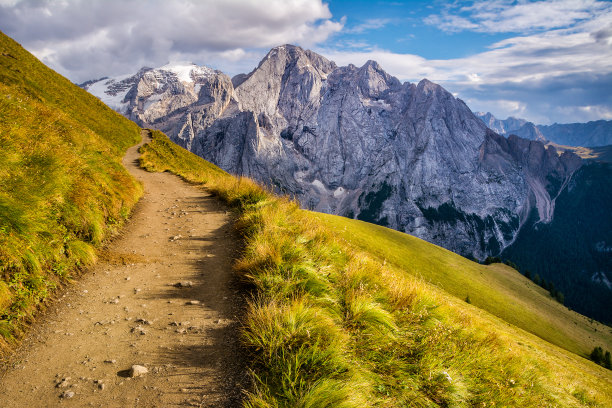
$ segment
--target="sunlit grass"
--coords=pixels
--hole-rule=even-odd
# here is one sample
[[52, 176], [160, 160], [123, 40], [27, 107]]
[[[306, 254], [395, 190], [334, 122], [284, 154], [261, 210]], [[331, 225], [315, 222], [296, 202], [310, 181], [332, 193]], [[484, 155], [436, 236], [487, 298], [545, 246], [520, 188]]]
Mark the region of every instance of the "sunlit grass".
[[120, 161], [126, 148], [139, 140], [139, 128], [105, 106], [97, 99], [46, 67], [9, 38], [0, 33], [0, 196], [0, 349], [17, 336], [36, 308], [61, 282], [66, 281], [81, 268], [95, 261], [95, 248], [118, 229], [141, 194], [141, 188], [122, 166]]
[[350, 244], [367, 251], [382, 261], [393, 265], [413, 276], [419, 277], [441, 288], [460, 299], [464, 299], [469, 295], [472, 304], [491, 313], [552, 343], [586, 357], [596, 345], [612, 348], [612, 328], [596, 322], [568, 309], [550, 297], [549, 293], [521, 275], [515, 270], [503, 264], [481, 265], [417, 238], [394, 230], [360, 221], [313, 212], [312, 215], [341, 236]]
[[[244, 403], [248, 407], [431, 407], [435, 406], [464, 407], [514, 406], [518, 407], [589, 406], [608, 406], [612, 396], [612, 377], [605, 369], [528, 333], [485, 311], [485, 296], [492, 296], [500, 302], [521, 300], [513, 285], [503, 286], [503, 278], [485, 291], [479, 292], [487, 280], [470, 279], [470, 271], [507, 275], [507, 271], [494, 267], [485, 268], [431, 244], [423, 245], [367, 231], [367, 224], [354, 226], [349, 222], [300, 210], [296, 203], [275, 196], [246, 178], [237, 179], [172, 143], [161, 132], [153, 132], [153, 141], [142, 148], [141, 165], [153, 171], [171, 171], [194, 183], [200, 183], [236, 208], [238, 215], [237, 225], [244, 237], [245, 247], [235, 269], [254, 288], [244, 323], [243, 341], [250, 354], [253, 385]], [[536, 309], [532, 311], [536, 320], [546, 322], [550, 318]], [[447, 277], [459, 286], [453, 289], [439, 283]], [[521, 316], [529, 317], [527, 310], [520, 309], [522, 314], [510, 321], [520, 326]], [[469, 293], [477, 307], [466, 303], [464, 291]], [[359, 241], [362, 234], [372, 242], [371, 246]]]

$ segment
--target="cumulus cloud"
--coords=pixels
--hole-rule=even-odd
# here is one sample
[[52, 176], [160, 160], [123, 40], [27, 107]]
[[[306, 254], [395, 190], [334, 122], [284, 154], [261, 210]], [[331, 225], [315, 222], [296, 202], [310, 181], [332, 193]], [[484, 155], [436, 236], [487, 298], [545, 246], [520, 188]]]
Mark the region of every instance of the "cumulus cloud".
[[189, 60], [229, 71], [252, 67], [261, 53], [253, 50], [269, 48], [284, 43], [295, 43], [309, 48], [325, 40], [343, 28], [343, 21], [334, 21], [327, 5], [320, 0], [270, 0], [263, 2], [256, 0], [150, 0], [146, 2], [131, 0], [67, 0], [51, 1], [29, 0], [3, 0], [0, 4], [0, 27], [49, 65], [74, 81], [80, 81], [103, 75], [112, 75], [132, 72], [142, 65], [158, 66], [172, 59]]

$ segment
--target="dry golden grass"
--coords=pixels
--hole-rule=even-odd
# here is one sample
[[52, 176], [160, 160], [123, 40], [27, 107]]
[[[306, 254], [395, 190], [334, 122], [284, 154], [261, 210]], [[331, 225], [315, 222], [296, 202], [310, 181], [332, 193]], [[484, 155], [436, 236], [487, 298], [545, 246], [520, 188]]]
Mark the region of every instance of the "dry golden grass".
[[[468, 304], [432, 283], [420, 269], [419, 259], [409, 252], [396, 255], [405, 259], [405, 264], [390, 261], [375, 249], [359, 245], [347, 239], [346, 235], [360, 234], [341, 222], [327, 223], [319, 215], [301, 210], [289, 199], [276, 197], [250, 180], [233, 178], [207, 162], [173, 144], [159, 132], [153, 132], [153, 142], [142, 148], [141, 165], [152, 170], [169, 170], [192, 182], [200, 182], [236, 208], [240, 215], [238, 225], [245, 238], [245, 249], [235, 268], [254, 288], [245, 322], [244, 341], [251, 354], [251, 367], [254, 386], [245, 402], [245, 407], [364, 407], [495, 406], [554, 407], [609, 406], [612, 399], [612, 377], [609, 371], [537, 337], [478, 307]], [[431, 245], [417, 248], [452, 272], [468, 260]], [[508, 295], [489, 288], [491, 293], [501, 299]], [[469, 282], [469, 276], [462, 276], [462, 282]]]
[[31, 319], [33, 313], [57, 286], [65, 282], [81, 268], [95, 262], [96, 250], [106, 238], [116, 232], [128, 215], [141, 194], [141, 187], [121, 165], [121, 159], [127, 147], [139, 141], [139, 128], [104, 105], [98, 100], [48, 68], [9, 38], [0, 32], [0, 188], [0, 349], [4, 349]]
[[313, 212], [312, 215], [345, 240], [348, 244], [372, 254], [382, 261], [393, 265], [440, 288], [462, 300], [469, 296], [472, 304], [491, 313], [496, 316], [565, 349], [586, 357], [596, 345], [608, 349], [612, 349], [612, 328], [604, 325], [568, 309], [550, 297], [549, 293], [507, 265], [496, 263], [489, 265], [481, 265], [415, 237], [394, 230], [360, 221]]

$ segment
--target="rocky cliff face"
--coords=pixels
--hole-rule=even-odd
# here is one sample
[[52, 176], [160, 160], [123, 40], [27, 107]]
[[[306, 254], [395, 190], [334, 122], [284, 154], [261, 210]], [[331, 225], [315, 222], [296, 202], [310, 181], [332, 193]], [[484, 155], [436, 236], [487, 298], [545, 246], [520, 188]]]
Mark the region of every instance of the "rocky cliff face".
[[555, 150], [545, 149], [541, 143], [504, 138], [493, 133], [462, 101], [427, 79], [416, 84], [404, 83], [389, 75], [373, 60], [360, 67], [353, 66], [339, 67], [318, 54], [294, 46], [286, 45], [272, 49], [252, 73], [230, 79], [221, 73], [193, 66], [187, 81], [171, 69], [142, 70], [134, 77], [122, 79], [132, 87], [126, 91], [120, 111], [138, 122], [164, 130], [173, 140], [232, 173], [250, 176], [298, 199], [305, 208], [357, 218], [405, 231], [460, 253], [481, 258], [489, 254], [497, 254], [513, 240], [533, 204], [537, 205], [543, 221], [550, 219], [554, 199], [552, 191], [567, 180], [575, 166], [573, 157], [557, 157]]
[[90, 81], [81, 85], [111, 107], [141, 125], [157, 128], [172, 136], [174, 141], [189, 150], [197, 129], [208, 127], [223, 111], [228, 106], [233, 90], [231, 80], [227, 75], [204, 66], [199, 66], [192, 64], [170, 64], [156, 69], [143, 67], [136, 75], [118, 78], [106, 78], [96, 81]]
[[[494, 133], [488, 133], [481, 150], [481, 159], [484, 165], [490, 167], [497, 167], [500, 173], [511, 174], [517, 170], [516, 166], [529, 188], [529, 196], [530, 204], [527, 209], [536, 206], [539, 217], [539, 222], [547, 223], [553, 220], [555, 201], [572, 174], [582, 165], [582, 161], [575, 153], [567, 152], [559, 155], [554, 146], [545, 147], [542, 142], [527, 140], [512, 134], [508, 139]], [[511, 168], [501, 166], [510, 164]], [[527, 214], [523, 214], [523, 221]]]

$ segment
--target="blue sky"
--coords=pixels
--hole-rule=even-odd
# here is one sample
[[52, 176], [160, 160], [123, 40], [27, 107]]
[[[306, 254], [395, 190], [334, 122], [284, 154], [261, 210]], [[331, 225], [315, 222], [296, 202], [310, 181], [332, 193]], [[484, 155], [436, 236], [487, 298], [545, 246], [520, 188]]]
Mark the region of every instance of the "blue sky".
[[133, 73], [143, 66], [160, 66], [172, 61], [191, 61], [219, 69], [231, 75], [252, 70], [271, 47], [287, 43], [297, 44], [320, 53], [340, 65], [361, 65], [369, 59], [377, 60], [386, 71], [404, 81], [416, 82], [425, 77], [442, 85], [476, 111], [490, 111], [500, 119], [511, 115], [528, 119], [540, 124], [578, 122], [600, 119], [612, 119], [612, 0], [539, 0], [435, 1], [252, 0], [0, 0], [0, 29], [18, 41], [48, 65], [75, 82], [101, 77]]
[[429, 17], [448, 6], [448, 2], [437, 1], [347, 1], [329, 1], [329, 7], [332, 15], [346, 17], [345, 28], [327, 41], [326, 45], [333, 47], [355, 49], [370, 49], [381, 48], [396, 53], [416, 54], [428, 59], [444, 59], [464, 57], [482, 51], [491, 43], [510, 37], [506, 34], [485, 34], [466, 31], [451, 33], [439, 29], [435, 25], [423, 22]]

